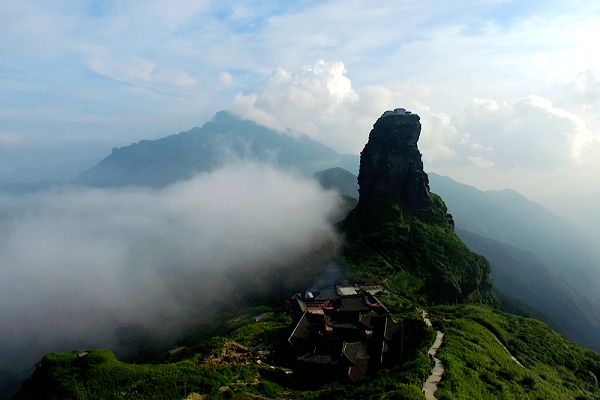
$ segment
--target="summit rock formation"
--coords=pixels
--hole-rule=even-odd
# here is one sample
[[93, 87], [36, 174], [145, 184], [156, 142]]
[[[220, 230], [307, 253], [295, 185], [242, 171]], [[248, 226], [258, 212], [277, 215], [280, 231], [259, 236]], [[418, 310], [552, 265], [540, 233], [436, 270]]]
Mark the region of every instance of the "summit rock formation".
[[387, 198], [401, 202], [408, 210], [426, 210], [431, 209], [433, 203], [429, 195], [428, 175], [423, 171], [422, 157], [417, 145], [421, 130], [420, 116], [411, 113], [402, 108], [398, 108], [393, 111], [386, 111], [376, 122], [369, 136], [369, 140], [362, 153], [358, 181], [360, 187], [359, 191], [361, 199], [378, 197]]
[[489, 263], [481, 256], [471, 252], [455, 233], [453, 220], [441, 198], [429, 190], [428, 180], [417, 145], [421, 130], [420, 117], [401, 108], [386, 112], [375, 123], [361, 157], [359, 177], [359, 203], [339, 226], [348, 239], [343, 251], [343, 259], [351, 274], [384, 277], [389, 286], [417, 303], [446, 304], [481, 302], [491, 304], [498, 303], [491, 292], [492, 286]]

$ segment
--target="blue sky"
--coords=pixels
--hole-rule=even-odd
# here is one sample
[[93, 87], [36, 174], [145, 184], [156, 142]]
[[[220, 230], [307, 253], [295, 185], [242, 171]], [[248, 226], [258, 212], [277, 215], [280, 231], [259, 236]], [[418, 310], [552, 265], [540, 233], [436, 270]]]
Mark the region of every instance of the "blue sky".
[[108, 155], [112, 147], [175, 133], [201, 125], [223, 108], [278, 129], [290, 128], [302, 131], [342, 152], [358, 153], [366, 141], [371, 124], [386, 108], [405, 107], [419, 113], [423, 120], [422, 150], [427, 167], [482, 187], [512, 186], [535, 193], [548, 191], [547, 186], [558, 179], [580, 176], [559, 190], [581, 190], [582, 182], [589, 182], [599, 173], [600, 95], [600, 59], [596, 37], [600, 37], [600, 6], [597, 2], [519, 1], [486, 0], [470, 1], [196, 1], [181, 0], [125, 1], [52, 1], [24, 0], [16, 2], [0, 1], [0, 171], [7, 172], [19, 167], [43, 168], [67, 162], [79, 162]]

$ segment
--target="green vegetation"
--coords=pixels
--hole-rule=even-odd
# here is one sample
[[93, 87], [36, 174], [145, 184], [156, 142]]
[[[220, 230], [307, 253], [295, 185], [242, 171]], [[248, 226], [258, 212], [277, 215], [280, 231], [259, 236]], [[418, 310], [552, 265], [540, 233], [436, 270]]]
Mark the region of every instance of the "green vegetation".
[[[484, 258], [470, 251], [454, 232], [454, 225], [441, 198], [432, 194], [433, 209], [420, 212], [408, 211], [400, 204], [380, 198], [360, 203], [340, 225], [348, 240], [343, 249], [343, 264], [348, 277], [381, 276], [391, 293], [380, 300], [397, 320], [403, 320], [404, 354], [396, 366], [354, 383], [306, 391], [292, 388], [286, 371], [257, 362], [256, 347], [270, 346], [275, 349], [289, 333], [290, 318], [279, 311], [263, 306], [265, 299], [257, 298], [253, 303], [256, 307], [237, 314], [222, 314], [201, 332], [191, 333], [177, 344], [188, 346], [165, 361], [138, 365], [121, 362], [108, 350], [48, 354], [30, 379], [15, 399], [182, 399], [193, 391], [209, 399], [256, 399], [275, 398], [298, 399], [425, 399], [420, 387], [431, 372], [432, 363], [427, 354], [435, 336], [420, 319], [420, 308], [426, 306], [435, 328], [445, 332], [444, 342], [437, 355], [445, 366], [445, 372], [436, 394], [437, 399], [600, 399], [600, 391], [596, 377], [600, 376], [600, 355], [573, 343], [543, 323], [529, 317], [509, 315], [493, 308], [499, 305], [491, 290], [490, 266]], [[533, 314], [535, 310], [503, 296], [504, 309], [517, 310], [523, 314]], [[489, 305], [455, 305], [477, 302]]]
[[339, 192], [341, 194], [356, 199], [358, 198], [358, 188], [357, 177], [349, 171], [339, 167], [335, 167], [314, 173], [313, 176], [325, 189], [333, 189]]
[[[184, 358], [171, 363], [137, 365], [120, 362], [108, 350], [92, 350], [82, 357], [78, 352], [49, 354], [42, 359], [41, 366], [15, 399], [43, 398], [48, 399], [182, 399], [191, 392], [203, 394], [208, 399], [278, 398], [301, 399], [424, 399], [420, 387], [430, 372], [431, 362], [426, 353], [434, 336], [419, 319], [413, 305], [412, 315], [403, 314], [407, 354], [404, 362], [397, 367], [381, 371], [374, 376], [348, 385], [332, 387], [316, 391], [299, 391], [287, 387], [287, 377], [281, 370], [247, 361], [229, 365], [208, 365], [207, 358], [222, 354], [225, 345], [235, 340], [248, 346], [274, 341], [288, 329], [284, 318], [252, 323], [237, 330], [227, 337], [211, 338], [186, 351]], [[600, 355], [573, 343], [543, 323], [527, 317], [512, 316], [485, 306], [462, 305], [432, 307], [429, 311], [434, 326], [445, 331], [444, 343], [437, 355], [445, 365], [446, 370], [436, 396], [441, 399], [600, 399], [600, 391], [595, 377], [600, 375]], [[391, 295], [386, 303], [393, 313], [407, 309], [401, 300], [394, 302]], [[494, 337], [493, 332], [523, 366], [516, 363]]]
[[213, 337], [179, 353], [169, 363], [136, 365], [118, 361], [112, 352], [105, 350], [91, 350], [86, 352], [56, 353], [46, 355], [30, 380], [26, 382], [16, 399], [44, 398], [49, 399], [172, 399], [183, 398], [186, 393], [196, 392], [208, 395], [208, 398], [219, 398], [221, 387], [231, 387], [230, 392], [245, 392], [269, 396], [274, 387], [281, 390], [275, 383], [258, 380], [262, 376], [269, 377], [273, 380], [281, 379], [281, 375], [259, 364], [249, 363], [211, 367], [204, 364], [204, 360], [221, 352], [226, 343], [236, 340], [246, 345], [254, 345], [266, 341], [270, 343], [276, 340], [278, 335], [286, 329], [290, 321], [288, 317], [281, 315], [274, 315], [270, 320], [252, 323], [236, 330], [227, 337]]
[[119, 362], [109, 350], [92, 350], [86, 355], [78, 358], [78, 353], [57, 353], [46, 355], [42, 360], [41, 366], [34, 374], [31, 381], [25, 383], [21, 392], [17, 395], [16, 399], [44, 398], [49, 399], [90, 399], [94, 398], [117, 399], [136, 399], [151, 398], [162, 399], [183, 397], [186, 390], [214, 393], [215, 388], [227, 384], [233, 374], [251, 380], [251, 373], [248, 369], [232, 368], [213, 369], [196, 365], [191, 361], [185, 361], [174, 364], [160, 365], [135, 365]]
[[417, 293], [423, 288], [424, 284], [423, 280], [418, 278], [411, 274], [406, 271], [401, 271], [386, 279], [385, 282], [388, 287], [394, 291], [398, 293], [402, 293], [403, 295], [413, 297]]
[[44, 398], [51, 399], [183, 399], [185, 395], [194, 392], [206, 395], [208, 399], [280, 398], [303, 399], [424, 399], [420, 388], [429, 373], [431, 365], [426, 353], [433, 340], [432, 334], [415, 316], [405, 319], [408, 352], [405, 362], [395, 368], [382, 371], [371, 378], [340, 387], [334, 387], [316, 391], [298, 391], [286, 387], [287, 377], [283, 371], [249, 361], [243, 361], [235, 364], [210, 366], [209, 359], [222, 353], [227, 344], [236, 341], [240, 344], [248, 346], [275, 342], [287, 329], [289, 321], [287, 317], [275, 315], [272, 320], [251, 323], [233, 332], [227, 337], [215, 337], [178, 353], [176, 362], [137, 365], [119, 362], [109, 350], [90, 350], [85, 354], [77, 352], [47, 354], [30, 380], [26, 382], [16, 399]]
[[491, 304], [498, 304], [491, 291], [490, 266], [484, 258], [470, 251], [455, 234], [452, 219], [447, 214], [447, 209], [439, 196], [430, 194], [434, 205], [430, 211], [412, 212], [392, 200], [376, 199], [361, 203], [348, 215], [342, 227], [348, 238], [343, 255], [349, 273], [355, 276], [383, 276], [391, 289], [397, 291], [417, 304], [451, 304], [476, 301]]
[[[440, 399], [600, 399], [600, 391], [595, 377], [600, 373], [600, 355], [575, 344], [553, 330], [547, 325], [532, 318], [513, 316], [483, 306], [458, 306], [454, 307], [435, 307], [430, 310], [434, 324], [445, 331], [444, 343], [437, 356], [444, 363], [446, 370], [436, 396]], [[519, 366], [489, 332], [494, 333], [507, 348], [525, 367]]]

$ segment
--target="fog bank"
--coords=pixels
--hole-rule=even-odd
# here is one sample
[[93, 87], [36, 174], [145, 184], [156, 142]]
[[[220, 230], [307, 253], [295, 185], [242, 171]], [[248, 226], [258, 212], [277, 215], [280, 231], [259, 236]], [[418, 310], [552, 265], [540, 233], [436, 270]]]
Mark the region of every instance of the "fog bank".
[[146, 328], [159, 337], [198, 323], [197, 319], [209, 316], [220, 301], [235, 301], [236, 277], [251, 276], [253, 281], [267, 284], [270, 272], [294, 264], [326, 243], [337, 243], [337, 238], [327, 219], [338, 204], [337, 196], [320, 188], [316, 182], [253, 164], [238, 164], [161, 189], [136, 188], [102, 189], [71, 187], [20, 196], [0, 194], [0, 350], [0, 371], [18, 370], [31, 365], [46, 352], [72, 350], [86, 347], [110, 347], [115, 345], [115, 332], [119, 327], [136, 326]]

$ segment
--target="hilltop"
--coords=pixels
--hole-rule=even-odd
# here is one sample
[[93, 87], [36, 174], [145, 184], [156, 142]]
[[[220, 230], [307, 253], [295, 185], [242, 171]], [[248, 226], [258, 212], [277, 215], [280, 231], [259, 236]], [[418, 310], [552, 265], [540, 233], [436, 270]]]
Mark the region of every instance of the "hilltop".
[[188, 131], [155, 140], [144, 140], [122, 148], [114, 148], [111, 155], [102, 160], [94, 166], [78, 175], [72, 182], [78, 184], [94, 186], [116, 186], [135, 185], [160, 187], [183, 179], [187, 179], [198, 173], [210, 172], [228, 163], [247, 160], [270, 164], [284, 169], [295, 170], [308, 174], [326, 168], [345, 165], [353, 160], [353, 155], [343, 155], [305, 135], [291, 132], [278, 132], [225, 111], [220, 111], [209, 122]]
[[358, 205], [348, 216], [342, 224], [342, 230], [346, 233], [348, 240], [343, 256], [349, 271], [359, 276], [368, 275], [385, 276], [390, 287], [423, 304], [450, 304], [470, 302], [497, 303], [493, 295], [489, 264], [484, 258], [472, 252], [463, 244], [454, 231], [454, 223], [442, 199], [429, 191], [428, 176], [423, 170], [422, 157], [417, 145], [421, 130], [420, 117], [400, 109], [394, 112], [384, 114], [374, 125], [362, 155], [358, 179], [360, 195]]
[[314, 173], [313, 176], [321, 185], [324, 189], [333, 189], [337, 191], [342, 195], [358, 199], [358, 185], [356, 176], [348, 171], [340, 167], [336, 167]]

